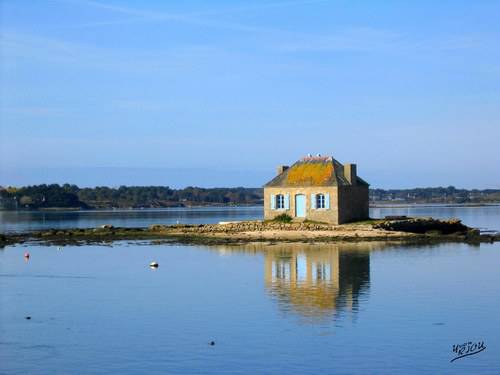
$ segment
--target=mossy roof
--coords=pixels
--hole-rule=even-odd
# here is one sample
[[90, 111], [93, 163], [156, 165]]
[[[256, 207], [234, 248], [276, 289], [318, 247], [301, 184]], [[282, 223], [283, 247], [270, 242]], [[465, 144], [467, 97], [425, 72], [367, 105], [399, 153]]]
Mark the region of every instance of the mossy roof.
[[[266, 187], [300, 187], [323, 186], [339, 186], [350, 185], [349, 181], [345, 178], [343, 165], [332, 157], [307, 157], [298, 161], [283, 172], [264, 185]], [[362, 179], [357, 176], [357, 183], [361, 185], [369, 185]]]

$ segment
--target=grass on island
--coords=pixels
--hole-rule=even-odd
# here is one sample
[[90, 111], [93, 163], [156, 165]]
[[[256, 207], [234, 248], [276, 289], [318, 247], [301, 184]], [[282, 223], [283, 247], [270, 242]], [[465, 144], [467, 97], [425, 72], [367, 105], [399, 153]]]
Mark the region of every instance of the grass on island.
[[285, 213], [283, 213], [273, 218], [270, 222], [287, 223], [291, 223], [293, 219], [292, 218], [292, 217]]

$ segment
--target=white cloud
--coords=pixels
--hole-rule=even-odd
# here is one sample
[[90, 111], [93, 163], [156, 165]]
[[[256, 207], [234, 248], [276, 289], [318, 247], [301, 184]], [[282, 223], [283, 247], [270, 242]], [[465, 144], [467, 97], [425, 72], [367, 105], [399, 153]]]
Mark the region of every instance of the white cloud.
[[59, 0], [68, 3], [82, 5], [104, 10], [111, 13], [124, 14], [130, 17], [123, 19], [96, 22], [84, 23], [71, 26], [75, 28], [96, 27], [120, 24], [128, 24], [148, 22], [165, 22], [169, 21], [189, 24], [189, 25], [244, 32], [276, 32], [280, 30], [262, 27], [246, 25], [239, 23], [226, 22], [212, 18], [218, 16], [239, 13], [248, 13], [254, 11], [261, 11], [267, 9], [292, 7], [297, 6], [304, 6], [328, 2], [328, 0], [302, 0], [271, 2], [266, 3], [262, 2], [257, 2], [242, 6], [219, 9], [209, 11], [186, 13], [171, 13], [163, 11], [153, 10], [155, 11], [122, 6], [113, 5], [91, 0]]
[[223, 53], [211, 46], [195, 45], [170, 47], [162, 45], [162, 49], [148, 50], [105, 48], [87, 44], [70, 42], [27, 34], [4, 32], [0, 44], [3, 62], [2, 69], [12, 68], [21, 63], [45, 62], [64, 65], [70, 67], [80, 67], [112, 70], [117, 71], [133, 72], [166, 71], [173, 68], [184, 68], [194, 61], [198, 61], [207, 56]]

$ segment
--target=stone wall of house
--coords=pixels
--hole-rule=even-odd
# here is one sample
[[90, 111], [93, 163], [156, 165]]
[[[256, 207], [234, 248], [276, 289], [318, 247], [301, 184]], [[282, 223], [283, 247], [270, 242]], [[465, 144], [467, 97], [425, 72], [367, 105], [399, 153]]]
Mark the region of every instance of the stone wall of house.
[[[301, 188], [285, 187], [268, 187], [264, 189], [264, 216], [265, 220], [270, 220], [279, 215], [284, 213], [290, 216], [295, 220], [302, 220], [306, 219], [311, 220], [335, 224], [338, 224], [338, 200], [337, 187], [305, 187]], [[311, 194], [317, 194], [322, 193], [324, 194], [329, 193], [330, 197], [330, 209], [311, 209]], [[289, 194], [290, 198], [290, 202], [289, 209], [271, 209], [271, 196], [279, 194]], [[299, 194], [304, 194], [306, 198], [306, 218], [295, 218], [295, 196]]]
[[[295, 196], [299, 194], [304, 194], [306, 198], [306, 219], [334, 224], [339, 224], [361, 220], [369, 219], [369, 197], [368, 186], [362, 185], [356, 186], [324, 187], [305, 187], [301, 188], [279, 187], [269, 187], [264, 189], [264, 216], [265, 220], [270, 220], [279, 215], [284, 213], [296, 220], [304, 220], [304, 218], [295, 218]], [[321, 193], [325, 194], [330, 193], [330, 209], [311, 209], [311, 193], [317, 194]], [[271, 196], [278, 194], [289, 194], [290, 200], [289, 209], [271, 209]]]
[[356, 185], [354, 186], [340, 186], [338, 195], [339, 199], [339, 205], [338, 209], [339, 213], [339, 223], [344, 223], [368, 219], [369, 217], [369, 188], [365, 185]]

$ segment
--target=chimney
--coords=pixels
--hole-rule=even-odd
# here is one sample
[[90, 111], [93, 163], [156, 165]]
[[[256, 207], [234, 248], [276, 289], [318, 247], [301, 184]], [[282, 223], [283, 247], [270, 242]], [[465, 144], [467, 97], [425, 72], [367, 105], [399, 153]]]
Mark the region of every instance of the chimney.
[[277, 174], [279, 175], [286, 171], [289, 167], [290, 166], [283, 165], [279, 165], [277, 168]]
[[357, 177], [356, 164], [354, 164], [346, 163], [344, 166], [344, 175], [345, 177], [351, 185], [356, 185], [357, 183]]

